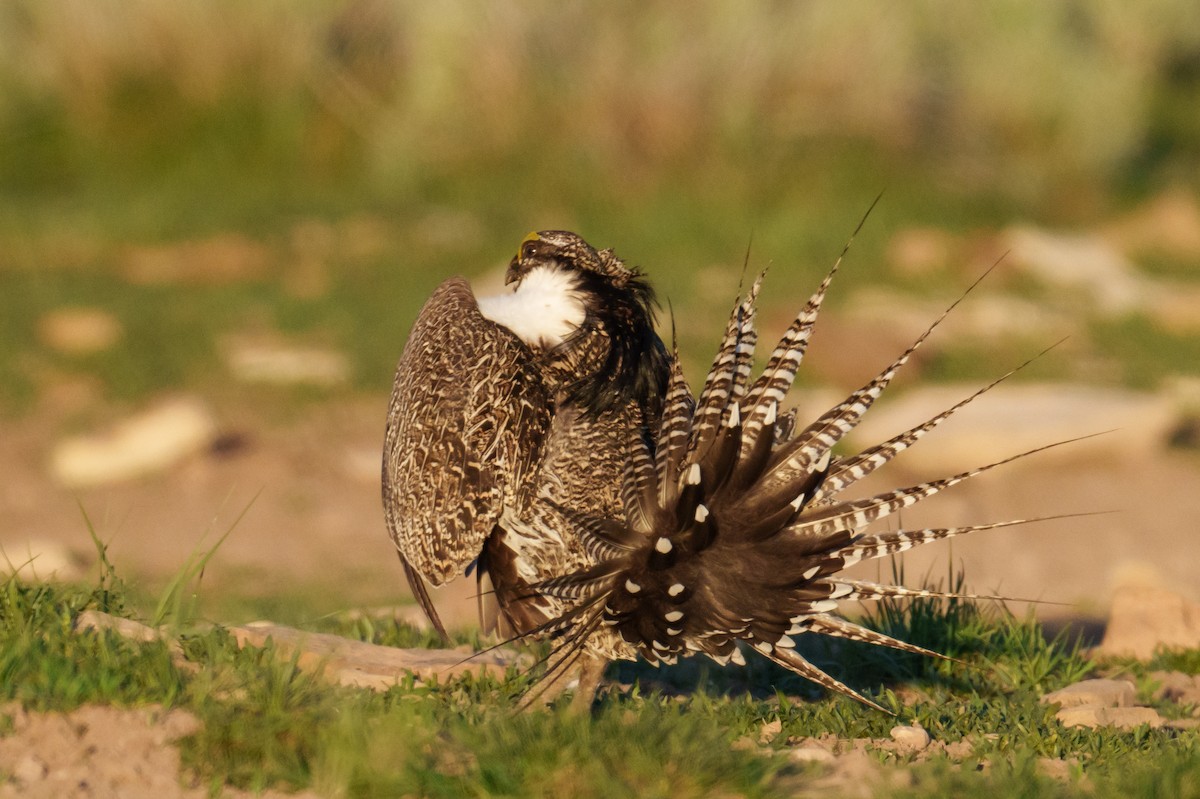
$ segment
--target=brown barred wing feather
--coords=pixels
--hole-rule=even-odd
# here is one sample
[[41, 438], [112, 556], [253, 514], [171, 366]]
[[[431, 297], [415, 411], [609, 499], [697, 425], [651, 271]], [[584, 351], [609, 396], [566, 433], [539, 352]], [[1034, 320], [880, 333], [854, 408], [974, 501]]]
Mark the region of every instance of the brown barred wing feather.
[[[467, 281], [453, 277], [440, 285], [420, 312], [399, 361], [388, 412], [383, 464], [383, 501], [387, 525], [412, 581], [414, 573], [436, 586], [444, 583], [475, 560], [505, 510], [526, 507], [533, 474], [540, 461], [551, 417], [551, 401], [529, 348], [509, 331], [482, 316]], [[413, 585], [414, 592], [429, 611], [423, 586]]]

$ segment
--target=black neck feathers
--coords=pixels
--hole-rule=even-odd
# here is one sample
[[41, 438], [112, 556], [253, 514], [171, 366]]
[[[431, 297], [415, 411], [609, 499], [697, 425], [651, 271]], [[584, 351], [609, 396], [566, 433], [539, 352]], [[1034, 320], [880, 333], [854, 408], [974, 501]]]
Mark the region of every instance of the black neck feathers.
[[607, 340], [607, 351], [595, 369], [568, 384], [565, 389], [565, 401], [576, 406], [589, 416], [596, 417], [608, 411], [636, 401], [649, 421], [658, 420], [669, 371], [667, 350], [655, 330], [654, 317], [655, 300], [653, 289], [640, 273], [632, 275], [620, 286], [615, 286], [603, 276], [592, 273], [582, 272], [587, 318], [577, 334], [562, 344], [568, 348], [576, 337], [586, 337], [599, 328]]

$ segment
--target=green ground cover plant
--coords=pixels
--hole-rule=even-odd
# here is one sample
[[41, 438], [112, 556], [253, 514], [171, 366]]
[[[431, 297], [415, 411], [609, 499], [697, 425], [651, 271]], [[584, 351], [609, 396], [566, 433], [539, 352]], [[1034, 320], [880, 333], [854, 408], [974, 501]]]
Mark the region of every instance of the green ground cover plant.
[[[8, 578], [0, 587], [0, 697], [35, 711], [66, 711], [87, 703], [180, 707], [198, 716], [202, 728], [179, 742], [186, 778], [211, 786], [307, 788], [335, 796], [417, 795], [434, 796], [787, 796], [802, 792], [820, 777], [821, 768], [791, 763], [786, 753], [797, 740], [831, 734], [843, 739], [886, 739], [895, 723], [920, 724], [940, 743], [969, 742], [968, 755], [937, 755], [919, 764], [911, 752], [867, 748], [886, 768], [909, 770], [913, 795], [949, 796], [986, 791], [1002, 796], [1188, 796], [1200, 777], [1200, 737], [1195, 730], [1063, 728], [1039, 695], [1100, 671], [1124, 673], [1142, 681], [1155, 667], [1198, 671], [1196, 652], [1165, 652], [1153, 663], [1116, 662], [1099, 665], [1085, 658], [1078, 642], [1062, 636], [1047, 641], [1036, 622], [966, 601], [889, 602], [867, 618], [880, 629], [947, 652], [960, 662], [923, 660], [852, 644], [811, 652], [813, 658], [897, 714], [881, 714], [844, 697], [832, 697], [754, 657], [746, 669], [724, 669], [695, 661], [662, 671], [627, 663], [611, 671], [612, 689], [599, 699], [590, 717], [571, 716], [564, 705], [515, 712], [532, 676], [514, 666], [503, 678], [476, 675], [424, 684], [405, 677], [386, 692], [332, 686], [268, 646], [239, 648], [221, 625], [163, 611], [185, 583], [192, 590], [201, 558], [188, 562], [153, 610], [137, 608], [101, 550], [101, 576], [93, 585], [31, 584]], [[182, 660], [163, 642], [135, 643], [109, 632], [75, 631], [74, 620], [86, 609], [167, 621], [182, 646]], [[435, 644], [433, 637], [395, 621], [371, 621], [359, 613], [321, 618], [312, 628], [385, 644], [419, 646]], [[1067, 759], [1074, 764], [1067, 781], [1049, 779], [1035, 765], [1039, 758]], [[456, 640], [478, 645], [476, 633], [463, 632]], [[777, 721], [778, 730], [760, 738], [764, 724]]]

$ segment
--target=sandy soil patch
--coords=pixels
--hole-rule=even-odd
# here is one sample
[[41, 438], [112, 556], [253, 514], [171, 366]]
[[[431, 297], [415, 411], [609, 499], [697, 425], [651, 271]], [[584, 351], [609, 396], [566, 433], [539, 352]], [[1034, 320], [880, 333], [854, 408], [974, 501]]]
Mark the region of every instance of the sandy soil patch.
[[[196, 731], [200, 723], [190, 714], [180, 709], [166, 710], [158, 706], [129, 709], [100, 706], [84, 706], [70, 713], [28, 713], [15, 703], [0, 708], [0, 715], [11, 719], [12, 730], [0, 740], [0, 798], [47, 799], [204, 799], [210, 795], [204, 786], [188, 786], [186, 777], [181, 780], [179, 753], [173, 742]], [[311, 797], [315, 794], [288, 794], [271, 790], [257, 795], [226, 787], [223, 797]]]

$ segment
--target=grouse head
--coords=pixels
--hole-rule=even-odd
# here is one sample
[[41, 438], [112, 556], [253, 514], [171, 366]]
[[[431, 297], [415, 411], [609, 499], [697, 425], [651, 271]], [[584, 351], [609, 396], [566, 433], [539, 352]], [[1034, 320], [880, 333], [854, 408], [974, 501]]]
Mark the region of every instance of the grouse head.
[[641, 276], [637, 270], [629, 268], [608, 249], [599, 252], [578, 235], [568, 231], [551, 230], [531, 233], [522, 241], [517, 253], [510, 262], [506, 274], [506, 284], [520, 281], [533, 270], [541, 267], [567, 270], [599, 277], [614, 287], [623, 287]]
[[[528, 234], [509, 264], [505, 282], [515, 287], [512, 294], [480, 302], [482, 313], [509, 327], [543, 358], [562, 379], [561, 401], [594, 416], [636, 400], [650, 417], [656, 419], [668, 372], [667, 351], [654, 329], [655, 292], [639, 270], [628, 267], [609, 249], [598, 251], [574, 232], [551, 230]], [[492, 314], [505, 302], [504, 319]]]

